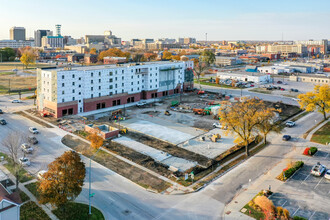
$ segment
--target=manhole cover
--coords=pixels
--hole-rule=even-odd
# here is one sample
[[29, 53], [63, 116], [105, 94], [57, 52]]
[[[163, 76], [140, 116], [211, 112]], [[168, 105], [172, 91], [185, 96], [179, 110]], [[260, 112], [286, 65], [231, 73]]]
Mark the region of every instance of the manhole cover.
[[122, 213], [125, 215], [128, 215], [132, 212], [129, 210], [124, 210]]

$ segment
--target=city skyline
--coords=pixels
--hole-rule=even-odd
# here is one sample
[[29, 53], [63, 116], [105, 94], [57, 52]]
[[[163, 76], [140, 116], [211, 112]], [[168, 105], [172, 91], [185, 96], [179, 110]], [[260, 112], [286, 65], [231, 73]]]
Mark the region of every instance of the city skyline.
[[[208, 33], [208, 40], [283, 40], [296, 40], [319, 39], [330, 39], [329, 23], [330, 15], [327, 10], [330, 6], [330, 1], [320, 0], [312, 3], [323, 6], [312, 11], [308, 1], [278, 1], [274, 4], [257, 0], [246, 2], [237, 0], [235, 4], [225, 1], [211, 1], [207, 4], [200, 5], [197, 1], [183, 1], [177, 2], [170, 0], [165, 4], [148, 0], [136, 2], [128, 1], [116, 2], [103, 0], [91, 5], [84, 1], [80, 4], [70, 2], [58, 1], [56, 5], [50, 5], [44, 1], [36, 0], [32, 5], [20, 0], [13, 2], [4, 0], [0, 0], [3, 16], [9, 20], [0, 24], [0, 39], [9, 39], [9, 29], [14, 26], [26, 28], [26, 38], [33, 37], [35, 30], [44, 29], [55, 31], [55, 24], [62, 24], [62, 34], [78, 38], [88, 34], [102, 34], [106, 30], [112, 30], [113, 34], [120, 37], [124, 40], [129, 40], [133, 38], [163, 38], [194, 37], [198, 40], [205, 40], [205, 33]], [[11, 17], [15, 10], [15, 17]]]

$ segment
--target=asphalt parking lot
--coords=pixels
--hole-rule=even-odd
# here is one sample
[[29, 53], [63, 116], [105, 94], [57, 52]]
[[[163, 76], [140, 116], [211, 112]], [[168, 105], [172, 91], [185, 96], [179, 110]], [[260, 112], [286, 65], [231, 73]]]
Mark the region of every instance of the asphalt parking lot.
[[324, 173], [321, 177], [317, 177], [310, 174], [312, 167], [318, 162], [324, 165], [330, 170], [330, 150], [323, 148], [316, 153], [313, 157], [304, 157], [305, 165], [298, 171], [281, 187], [279, 191], [274, 193], [270, 198], [273, 202], [275, 206], [280, 206], [289, 210], [291, 216], [299, 216], [308, 219], [326, 220], [330, 219], [330, 180], [324, 178]]

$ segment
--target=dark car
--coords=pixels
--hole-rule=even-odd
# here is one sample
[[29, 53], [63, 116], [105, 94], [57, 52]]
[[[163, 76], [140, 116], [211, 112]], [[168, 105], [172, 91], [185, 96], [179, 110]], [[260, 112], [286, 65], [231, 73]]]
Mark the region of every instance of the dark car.
[[291, 136], [289, 135], [283, 135], [282, 140], [285, 141], [289, 141], [291, 138]]
[[0, 114], [3, 114], [3, 112], [0, 108]]
[[282, 81], [277, 81], [278, 84], [282, 84]]
[[33, 136], [29, 136], [28, 138], [28, 142], [31, 144], [37, 144], [38, 142], [37, 138]]
[[273, 90], [273, 88], [271, 87], [267, 87], [267, 90]]
[[0, 124], [2, 125], [6, 125], [8, 123], [4, 120], [6, 119], [0, 119]]

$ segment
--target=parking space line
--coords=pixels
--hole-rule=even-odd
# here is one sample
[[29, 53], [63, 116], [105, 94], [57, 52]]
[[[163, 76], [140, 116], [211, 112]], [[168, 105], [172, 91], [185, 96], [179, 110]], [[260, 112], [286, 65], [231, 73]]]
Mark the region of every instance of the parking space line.
[[314, 188], [315, 190], [316, 188], [320, 183], [323, 179], [323, 176]]
[[299, 206], [298, 209], [294, 212], [292, 216], [294, 216], [300, 208]]
[[316, 211], [315, 210], [309, 218], [309, 220], [312, 218]]
[[283, 207], [284, 207], [284, 206], [287, 202], [287, 200], [285, 200], [285, 202], [280, 206]]
[[325, 160], [330, 154], [330, 153], [329, 153], [325, 156]]
[[301, 183], [301, 184], [305, 183], [303, 182], [307, 180], [307, 178], [312, 174], [307, 175], [307, 176]]

